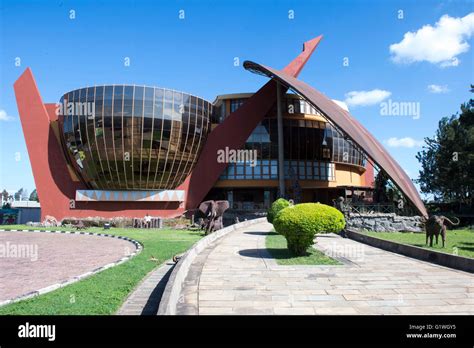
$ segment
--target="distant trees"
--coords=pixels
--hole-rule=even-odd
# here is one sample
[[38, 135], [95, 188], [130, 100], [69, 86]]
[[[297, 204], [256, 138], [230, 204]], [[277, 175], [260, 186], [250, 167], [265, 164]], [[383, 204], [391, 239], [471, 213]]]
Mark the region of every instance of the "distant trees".
[[15, 200], [16, 201], [35, 201], [39, 202], [39, 200], [36, 189], [33, 190], [31, 194], [29, 194], [27, 189], [23, 188], [20, 188], [19, 190], [12, 195], [5, 189], [4, 188], [2, 192], [0, 192], [0, 197], [2, 202], [7, 202]]
[[386, 172], [382, 169], [380, 169], [377, 174], [374, 181], [374, 187], [373, 198], [374, 202], [379, 203], [384, 203], [395, 204], [397, 209], [399, 213], [410, 213], [409, 207], [405, 206], [407, 201], [402, 192], [393, 183], [389, 178]]
[[9, 197], [11, 197], [8, 192], [4, 189], [0, 194], [2, 203], [3, 203], [1, 208], [4, 209], [10, 209], [11, 207], [10, 203], [8, 203]]
[[386, 173], [381, 168], [377, 174], [374, 181], [374, 188], [373, 197], [375, 202], [381, 203], [388, 202], [388, 197], [387, 193], [388, 189], [388, 177]]
[[15, 201], [19, 201], [22, 200], [23, 193], [24, 189], [22, 188], [20, 188], [14, 195], [14, 197]]
[[39, 200], [36, 189], [34, 189], [30, 195], [29, 199], [30, 201], [34, 201], [39, 202]]
[[2, 201], [4, 202], [8, 201], [10, 196], [8, 192], [4, 189], [1, 194]]
[[461, 105], [461, 112], [454, 114], [450, 117], [445, 117], [440, 120], [434, 137], [425, 139], [425, 144], [416, 157], [422, 166], [417, 180], [423, 193], [433, 194], [435, 201], [447, 203], [454, 202], [464, 205], [472, 206], [472, 200], [474, 185], [474, 99]]

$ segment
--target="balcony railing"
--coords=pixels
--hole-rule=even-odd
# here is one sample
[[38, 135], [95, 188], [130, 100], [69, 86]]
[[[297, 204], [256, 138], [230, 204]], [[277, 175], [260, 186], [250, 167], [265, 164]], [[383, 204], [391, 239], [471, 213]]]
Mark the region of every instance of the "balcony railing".
[[397, 208], [394, 204], [388, 203], [373, 203], [369, 204], [361, 203], [348, 203], [348, 212], [356, 214], [379, 213], [397, 213]]

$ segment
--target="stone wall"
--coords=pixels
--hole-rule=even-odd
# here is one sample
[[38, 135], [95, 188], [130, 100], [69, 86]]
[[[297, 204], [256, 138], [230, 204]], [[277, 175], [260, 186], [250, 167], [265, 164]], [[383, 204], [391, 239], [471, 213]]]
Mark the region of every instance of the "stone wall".
[[386, 213], [374, 213], [372, 214], [351, 214], [351, 216], [346, 218], [346, 227], [358, 230], [362, 229], [379, 232], [395, 232], [399, 231], [418, 232], [424, 232], [421, 216], [399, 216], [393, 213], [388, 214]]

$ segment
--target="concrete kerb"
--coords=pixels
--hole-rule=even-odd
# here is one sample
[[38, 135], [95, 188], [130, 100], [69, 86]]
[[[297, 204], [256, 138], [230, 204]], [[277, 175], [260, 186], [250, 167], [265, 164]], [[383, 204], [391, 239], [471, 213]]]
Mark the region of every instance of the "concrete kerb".
[[370, 236], [353, 229], [346, 229], [346, 236], [351, 239], [362, 243], [388, 251], [400, 254], [423, 261], [458, 270], [471, 273], [474, 273], [474, 259], [435, 251], [414, 246], [395, 242]]
[[126, 237], [103, 233], [82, 232], [76, 231], [42, 230], [30, 230], [26, 229], [22, 230], [14, 229], [0, 229], [0, 232], [20, 232], [43, 233], [70, 234], [90, 235], [94, 236], [114, 238], [127, 241], [135, 245], [136, 250], [128, 255], [114, 262], [112, 262], [88, 272], [73, 277], [62, 282], [51, 285], [14, 298], [3, 301], [0, 301], [0, 307], [23, 300], [29, 299], [53, 291], [89, 277], [100, 272], [123, 263], [124, 262], [132, 258], [141, 252], [143, 248], [141, 243], [133, 239]]
[[175, 315], [176, 313], [177, 306], [180, 300], [180, 295], [184, 281], [188, 274], [190, 266], [199, 253], [200, 253], [207, 247], [231, 232], [241, 228], [249, 226], [267, 221], [266, 217], [262, 218], [254, 219], [231, 225], [219, 230], [203, 238], [199, 241], [181, 257], [171, 274], [166, 286], [159, 306], [158, 315]]

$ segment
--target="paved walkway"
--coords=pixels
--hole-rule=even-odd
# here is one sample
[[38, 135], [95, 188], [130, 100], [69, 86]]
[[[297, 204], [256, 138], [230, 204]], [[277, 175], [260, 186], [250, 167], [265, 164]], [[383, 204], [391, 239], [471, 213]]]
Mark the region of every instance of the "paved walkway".
[[331, 234], [317, 237], [317, 248], [343, 261], [343, 266], [279, 266], [265, 249], [265, 236], [273, 227], [267, 223], [262, 223], [248, 228], [232, 232], [217, 243], [213, 244], [197, 257], [185, 282], [178, 307], [178, 314], [474, 314], [474, 274], [453, 270], [392, 253]]
[[119, 315], [157, 315], [159, 304], [168, 280], [175, 264], [172, 260], [168, 260], [162, 265], [150, 273], [136, 288], [123, 304], [116, 314]]
[[124, 240], [113, 238], [79, 234], [64, 234], [40, 232], [6, 232], [0, 232], [0, 302], [18, 297], [58, 283], [70, 280], [75, 277], [94, 270], [98, 268], [117, 261], [133, 253], [136, 249], [135, 245], [130, 242]]

